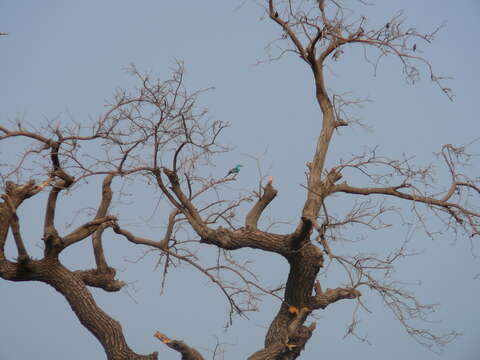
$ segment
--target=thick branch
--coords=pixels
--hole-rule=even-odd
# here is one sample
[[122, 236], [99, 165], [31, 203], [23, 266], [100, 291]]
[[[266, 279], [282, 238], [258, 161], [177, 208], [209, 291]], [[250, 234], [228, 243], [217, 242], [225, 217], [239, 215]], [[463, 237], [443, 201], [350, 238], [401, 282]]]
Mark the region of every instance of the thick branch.
[[[100, 228], [95, 231], [92, 237], [92, 243], [97, 269], [102, 272], [106, 271], [108, 267], [104, 254], [102, 243], [102, 236], [105, 226], [101, 226]], [[111, 184], [113, 177], [112, 175], [107, 175], [104, 180], [102, 186], [102, 199], [100, 204], [95, 218], [101, 218], [106, 216], [109, 207], [111, 202], [112, 198]]]
[[17, 249], [18, 253], [18, 257], [19, 261], [27, 259], [29, 256], [26, 249], [21, 235], [19, 221], [18, 217], [15, 211], [12, 214], [11, 226], [12, 232]]
[[49, 180], [39, 185], [35, 185], [35, 182], [32, 180], [22, 185], [18, 185], [7, 180], [6, 187], [6, 192], [1, 198], [5, 201], [0, 206], [0, 259], [4, 259], [4, 247], [9, 229], [11, 226], [18, 253], [20, 258], [26, 258], [28, 255], [21, 236], [18, 218], [16, 214], [16, 210], [24, 200], [40, 192], [44, 187], [48, 185]]
[[97, 269], [77, 271], [73, 273], [81, 278], [85, 285], [93, 287], [101, 288], [106, 291], [115, 292], [120, 290], [126, 285], [125, 282], [121, 281], [115, 279], [116, 272], [114, 268], [109, 268], [101, 272]]
[[291, 252], [291, 235], [282, 235], [264, 232], [257, 230], [251, 231], [243, 228], [233, 231], [224, 228], [220, 228], [211, 232], [209, 237], [200, 239], [202, 243], [211, 244], [227, 250], [234, 250], [247, 247], [277, 253], [286, 256]]
[[113, 175], [109, 174], [104, 179], [102, 185], [102, 199], [100, 204], [99, 205], [96, 216], [95, 217], [96, 219], [101, 218], [106, 216], [112, 199], [112, 194], [111, 185], [113, 177]]
[[135, 354], [128, 346], [125, 340], [120, 323], [110, 317], [101, 309], [97, 305], [91, 294], [86, 287], [83, 280], [83, 275], [79, 275], [71, 272], [60, 264], [56, 259], [49, 258], [40, 261], [32, 260], [25, 265], [13, 263], [5, 260], [0, 262], [0, 276], [6, 280], [17, 281], [28, 281], [30, 280], [44, 282], [52, 286], [65, 297], [74, 312], [80, 321], [99, 341], [102, 345], [107, 355], [108, 360], [157, 360], [157, 353], [153, 353], [145, 356]]
[[260, 217], [263, 211], [276, 196], [277, 194], [277, 190], [273, 188], [271, 180], [270, 180], [264, 188], [264, 191], [261, 197], [247, 215], [245, 223], [246, 228], [252, 230], [257, 229], [257, 224]]
[[76, 229], [71, 233], [62, 238], [62, 243], [60, 247], [60, 251], [65, 248], [77, 242], [82, 240], [91, 235], [98, 229], [103, 226], [104, 227], [113, 226], [114, 222], [116, 221], [116, 217], [112, 216], [106, 216], [104, 217], [95, 219], [82, 225]]
[[2, 195], [3, 200], [4, 199], [6, 207], [10, 213], [10, 225], [14, 239], [17, 248], [18, 256], [19, 260], [25, 260], [29, 257], [26, 249], [24, 245], [20, 230], [19, 220], [17, 215], [15, 206], [12, 200], [9, 195]]
[[159, 340], [166, 345], [172, 349], [178, 352], [182, 355], [182, 360], [204, 360], [203, 356], [195, 349], [186, 345], [183, 341], [177, 340], [173, 340], [169, 338], [164, 334], [157, 331], [154, 335]]
[[97, 267], [98, 270], [102, 272], [107, 270], [108, 266], [104, 253], [103, 247], [102, 244], [102, 236], [104, 231], [107, 226], [101, 226], [93, 233], [92, 238], [92, 245], [94, 253], [95, 260]]
[[47, 201], [47, 205], [45, 213], [44, 226], [44, 232], [43, 239], [45, 243], [45, 255], [51, 254], [54, 248], [59, 245], [60, 239], [57, 231], [55, 227], [55, 216], [56, 206], [58, 195], [61, 189], [57, 187], [53, 187], [50, 191], [49, 196]]
[[331, 191], [331, 189], [335, 182], [341, 179], [342, 175], [334, 168], [331, 169], [327, 175], [322, 179], [321, 174], [324, 164], [330, 140], [334, 127], [325, 125], [325, 119], [324, 122], [324, 128], [318, 141], [313, 163], [309, 163], [310, 173], [308, 178], [307, 199], [303, 208], [302, 221], [297, 227], [297, 232], [306, 226], [306, 218], [312, 223], [315, 223], [325, 198]]
[[311, 299], [311, 307], [314, 309], [325, 309], [329, 305], [340, 300], [347, 299], [353, 299], [361, 296], [361, 292], [353, 288], [344, 288], [328, 289], [324, 292], [322, 292], [319, 281], [317, 281], [314, 288], [315, 290], [315, 295]]
[[164, 172], [168, 177], [170, 181], [172, 190], [182, 205], [181, 210], [187, 218], [190, 224], [201, 238], [201, 242], [214, 245], [224, 249], [231, 250], [247, 247], [254, 248], [286, 255], [290, 251], [291, 245], [291, 235], [280, 235], [243, 228], [235, 231], [222, 228], [214, 229], [209, 228], [201, 218], [197, 210], [189, 199], [185, 196], [180, 187], [177, 175], [172, 171], [164, 168]]
[[8, 207], [5, 202], [4, 202], [0, 204], [0, 261], [5, 258], [5, 245], [8, 234], [8, 232], [10, 228], [11, 217], [11, 213], [8, 208]]
[[302, 245], [310, 241], [310, 236], [314, 222], [309, 218], [304, 217], [302, 216], [300, 224], [298, 225], [296, 229], [291, 235], [292, 244], [295, 249], [299, 249]]
[[50, 178], [42, 183], [36, 185], [34, 180], [31, 180], [22, 185], [18, 185], [12, 182], [8, 181], [6, 183], [6, 193], [11, 199], [15, 209], [18, 208], [23, 201], [35, 195], [44, 189], [50, 182]]
[[[49, 197], [46, 214], [45, 223], [45, 240], [48, 246], [45, 251], [48, 254], [55, 256], [65, 248], [88, 237], [96, 232], [93, 239], [94, 247], [94, 251], [97, 263], [101, 267], [107, 267], [100, 241], [101, 234], [106, 227], [112, 226], [114, 221], [116, 221], [116, 217], [112, 216], [106, 216], [107, 211], [111, 201], [112, 195], [110, 187], [113, 175], [108, 175], [104, 180], [102, 188], [102, 199], [94, 219], [82, 225], [64, 237], [60, 238], [54, 226], [54, 221], [56, 202], [58, 193], [63, 187], [59, 186], [55, 186], [52, 190]], [[74, 180], [62, 171], [59, 171], [68, 177], [64, 181], [65, 186], [70, 186], [70, 181]]]
[[70, 187], [75, 179], [63, 171], [60, 166], [58, 155], [59, 144], [54, 144], [55, 146], [52, 145], [51, 156], [51, 160], [54, 168], [53, 175], [60, 178], [61, 180], [54, 184], [50, 192], [47, 202], [47, 206], [45, 211], [44, 228], [44, 234], [43, 239], [45, 243], [45, 248], [44, 252], [46, 256], [55, 256], [58, 254], [57, 250], [60, 245], [60, 238], [55, 226], [55, 215], [58, 196], [61, 191]]
[[175, 209], [170, 213], [169, 217], [166, 231], [163, 239], [160, 243], [160, 247], [163, 249], [167, 249], [168, 248], [168, 244], [172, 236], [173, 231], [176, 220], [176, 216], [178, 216], [181, 212], [180, 210], [176, 209]]

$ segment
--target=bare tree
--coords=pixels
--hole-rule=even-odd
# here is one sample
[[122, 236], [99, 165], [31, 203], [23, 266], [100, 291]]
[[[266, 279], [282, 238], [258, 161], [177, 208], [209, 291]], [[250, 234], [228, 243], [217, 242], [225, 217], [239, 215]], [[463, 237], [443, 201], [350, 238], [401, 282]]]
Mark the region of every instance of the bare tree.
[[[443, 346], [455, 337], [455, 333], [437, 334], [430, 330], [417, 327], [418, 321], [426, 318], [433, 305], [424, 305], [400, 282], [391, 277], [393, 266], [398, 259], [411, 255], [406, 240], [394, 252], [385, 256], [370, 253], [340, 254], [335, 247], [350, 232], [360, 227], [373, 231], [387, 227], [386, 216], [403, 211], [398, 202], [389, 203], [390, 198], [401, 201], [410, 206], [429, 237], [434, 235], [426, 219], [436, 216], [447, 229], [472, 239], [480, 234], [480, 211], [478, 207], [479, 179], [471, 178], [464, 169], [469, 160], [466, 148], [446, 144], [440, 148], [439, 157], [451, 175], [451, 183], [444, 189], [435, 188], [435, 175], [432, 168], [416, 166], [411, 158], [391, 159], [379, 154], [376, 147], [326, 169], [327, 154], [336, 129], [354, 124], [345, 108], [359, 102], [328, 92], [324, 68], [344, 55], [344, 46], [357, 45], [364, 48], [365, 58], [376, 69], [383, 57], [397, 58], [407, 80], [415, 83], [423, 66], [434, 83], [452, 100], [452, 92], [434, 72], [430, 62], [420, 56], [417, 50], [421, 43], [432, 41], [436, 33], [421, 34], [405, 26], [401, 15], [395, 15], [379, 28], [372, 27], [364, 16], [358, 17], [339, 0], [311, 2], [286, 0], [278, 1], [269, 0], [265, 4], [266, 15], [279, 26], [282, 35], [273, 43], [280, 52], [269, 57], [271, 61], [293, 51], [311, 69], [322, 124], [313, 158], [307, 165], [306, 200], [296, 226], [286, 235], [259, 228], [260, 217], [277, 195], [272, 179], [262, 179], [260, 190], [234, 199], [229, 198], [226, 187], [236, 175], [217, 178], [205, 176], [202, 170], [210, 165], [214, 155], [230, 150], [219, 142], [220, 133], [229, 124], [208, 119], [207, 112], [196, 104], [203, 90], [188, 92], [184, 84], [184, 65], [178, 62], [170, 79], [162, 81], [140, 72], [133, 65], [128, 69], [140, 85], [132, 91], [118, 90], [105, 113], [88, 128], [80, 124], [59, 125], [52, 122], [40, 128], [19, 123], [0, 127], [0, 140], [25, 143], [25, 151], [19, 159], [3, 165], [4, 192], [0, 206], [0, 277], [12, 281], [39, 281], [50, 285], [66, 298], [79, 320], [102, 344], [108, 359], [156, 359], [158, 354], [138, 355], [127, 346], [119, 323], [98, 307], [87, 287], [96, 287], [113, 293], [126, 285], [115, 278], [116, 270], [109, 266], [102, 245], [103, 234], [109, 229], [119, 238], [159, 251], [165, 275], [171, 266], [181, 263], [192, 266], [216, 285], [230, 305], [230, 317], [257, 309], [257, 300], [262, 295], [275, 296], [282, 301], [265, 337], [264, 347], [251, 355], [249, 359], [296, 359], [316, 330], [315, 322], [307, 323], [316, 310], [325, 309], [339, 300], [351, 300], [357, 303], [348, 332], [355, 335], [356, 313], [365, 308], [361, 300], [362, 291], [372, 291], [380, 297], [411, 336], [427, 347]], [[127, 185], [140, 182], [152, 188], [171, 209], [165, 220], [165, 232], [153, 240], [134, 233], [110, 212], [114, 182]], [[59, 196], [76, 190], [97, 177], [102, 177], [100, 202], [89, 220], [71, 232], [62, 234], [55, 221]], [[235, 249], [250, 248], [279, 255], [289, 262], [287, 283], [277, 288], [266, 288], [248, 266], [235, 258]], [[23, 239], [17, 208], [48, 188], [42, 238], [44, 249], [43, 259], [33, 259]], [[65, 249], [90, 237], [96, 265], [94, 269], [68, 270], [58, 257]], [[319, 272], [327, 264], [339, 264], [345, 270], [345, 282], [334, 289], [322, 289]], [[199, 351], [158, 331], [154, 336], [187, 359], [203, 359]], [[351, 200], [352, 208], [344, 214], [334, 213], [331, 208], [341, 195]], [[213, 266], [199, 255], [209, 244], [219, 251]], [[17, 259], [7, 259], [5, 245], [10, 238], [17, 250]], [[242, 220], [235, 211], [242, 203], [253, 201], [253, 205]], [[366, 180], [358, 186], [349, 180], [351, 172], [360, 172]]]

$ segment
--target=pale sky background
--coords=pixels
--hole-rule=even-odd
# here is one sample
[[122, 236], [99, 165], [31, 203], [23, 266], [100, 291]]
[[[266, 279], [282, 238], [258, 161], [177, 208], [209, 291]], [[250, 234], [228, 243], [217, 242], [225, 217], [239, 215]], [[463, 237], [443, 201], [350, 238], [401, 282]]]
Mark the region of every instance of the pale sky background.
[[[273, 177], [279, 194], [266, 214], [274, 219], [295, 222], [305, 199], [304, 182], [305, 163], [311, 159], [320, 124], [320, 113], [314, 101], [311, 75], [305, 65], [294, 55], [270, 64], [251, 66], [265, 56], [264, 46], [278, 35], [280, 30], [269, 21], [260, 21], [262, 10], [251, 2], [237, 10], [237, 1], [50, 1], [0, 0], [0, 31], [10, 35], [0, 38], [0, 124], [20, 118], [35, 125], [48, 119], [87, 121], [102, 114], [104, 104], [117, 87], [131, 87], [131, 78], [121, 69], [132, 63], [165, 79], [175, 59], [185, 60], [188, 86], [192, 89], [216, 87], [199, 101], [210, 109], [211, 117], [231, 122], [222, 140], [236, 148], [205, 171], [221, 177], [235, 163], [245, 164], [232, 191], [255, 188], [259, 180], [255, 163], [249, 156], [265, 153], [261, 162]], [[379, 6], [365, 8], [360, 12], [381, 24], [398, 10], [404, 10], [408, 23], [423, 33], [444, 22], [446, 26], [431, 46], [419, 45], [417, 49], [429, 58], [439, 74], [453, 76], [449, 84], [457, 95], [453, 104], [425, 76], [415, 87], [404, 83], [397, 61], [386, 62], [375, 77], [358, 52], [348, 50], [328, 75], [332, 89], [349, 92], [375, 100], [356, 114], [374, 128], [370, 133], [357, 128], [343, 129], [330, 153], [330, 167], [340, 156], [362, 151], [363, 147], [378, 145], [385, 154], [399, 157], [403, 152], [417, 155], [418, 164], [428, 164], [443, 143], [466, 144], [480, 136], [478, 109], [480, 6], [479, 0], [378, 1]], [[480, 264], [472, 258], [469, 239], [456, 240], [448, 232], [433, 241], [417, 232], [412, 239], [414, 248], [423, 253], [402, 263], [395, 276], [406, 281], [423, 280], [416, 293], [423, 302], [442, 304], [432, 318], [442, 323], [431, 325], [440, 330], [454, 329], [464, 334], [438, 355], [427, 351], [410, 338], [376, 297], [365, 294], [364, 299], [374, 313], [361, 316], [360, 334], [368, 336], [371, 345], [343, 336], [355, 302], [339, 302], [318, 313], [317, 328], [302, 358], [311, 360], [323, 357], [370, 359], [436, 359], [475, 360], [480, 354], [480, 312], [478, 308], [480, 280], [475, 280]], [[139, 263], [130, 263], [146, 249], [125, 244], [125, 240], [110, 235], [105, 245], [110, 264], [119, 269], [118, 278], [135, 284], [136, 292], [107, 293], [92, 290], [99, 305], [122, 324], [128, 344], [138, 353], [159, 352], [159, 359], [179, 359], [179, 355], [152, 337], [156, 329], [196, 347], [208, 360], [218, 338], [225, 351], [225, 359], [241, 359], [261, 348], [268, 325], [278, 309], [278, 301], [265, 298], [258, 313], [249, 313], [250, 320], [238, 319], [226, 332], [227, 303], [215, 287], [189, 267], [171, 269], [165, 293], [160, 295], [161, 270], [155, 271], [156, 254], [149, 255]], [[101, 345], [78, 321], [62, 296], [43, 283], [11, 283], [0, 279], [0, 360], [105, 359]], [[22, 230], [31, 254], [40, 256], [40, 224], [45, 194], [25, 202], [21, 209]], [[270, 254], [241, 250], [256, 259], [259, 276], [268, 284], [286, 280], [287, 265]], [[99, 190], [86, 186], [79, 198], [62, 203], [60, 225], [75, 218], [71, 206], [97, 206]], [[122, 224], [134, 223], [151, 214], [152, 203], [146, 204], [145, 194], [120, 212]], [[93, 260], [87, 246], [77, 245], [62, 258], [71, 269], [92, 267]], [[403, 227], [371, 237], [376, 247], [397, 247], [406, 235]], [[1, 159], [15, 157], [19, 147], [14, 144], [0, 147]], [[155, 228], [132, 225], [129, 229], [139, 235], [155, 237]], [[472, 158], [472, 173], [479, 175], [480, 159]], [[324, 287], [338, 287], [335, 276]], [[278, 230], [283, 233], [291, 229], [286, 225]], [[478, 141], [471, 149], [480, 152]], [[353, 199], [341, 196], [339, 202]], [[448, 177], [440, 180], [447, 186]]]

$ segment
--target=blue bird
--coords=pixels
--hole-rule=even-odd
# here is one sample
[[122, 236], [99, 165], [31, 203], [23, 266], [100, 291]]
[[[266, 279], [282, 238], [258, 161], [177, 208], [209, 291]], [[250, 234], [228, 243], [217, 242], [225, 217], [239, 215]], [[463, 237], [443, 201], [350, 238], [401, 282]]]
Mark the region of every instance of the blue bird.
[[241, 169], [239, 168], [244, 166], [240, 164], [237, 164], [235, 167], [229, 170], [226, 176], [228, 176], [232, 174], [238, 174], [240, 170]]

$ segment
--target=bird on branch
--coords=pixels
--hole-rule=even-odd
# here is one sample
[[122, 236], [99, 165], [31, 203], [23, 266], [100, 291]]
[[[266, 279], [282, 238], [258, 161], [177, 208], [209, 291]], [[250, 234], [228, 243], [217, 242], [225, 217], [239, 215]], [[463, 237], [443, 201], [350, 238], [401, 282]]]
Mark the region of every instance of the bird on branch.
[[237, 164], [234, 168], [230, 169], [227, 174], [226, 177], [232, 174], [234, 174], [234, 175], [239, 173], [240, 169], [240, 167], [243, 167], [243, 165], [239, 164]]

